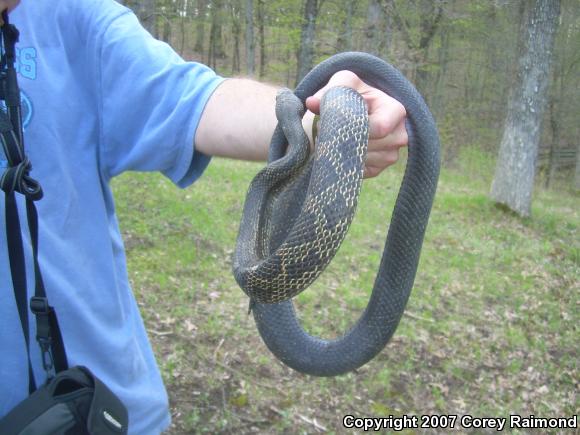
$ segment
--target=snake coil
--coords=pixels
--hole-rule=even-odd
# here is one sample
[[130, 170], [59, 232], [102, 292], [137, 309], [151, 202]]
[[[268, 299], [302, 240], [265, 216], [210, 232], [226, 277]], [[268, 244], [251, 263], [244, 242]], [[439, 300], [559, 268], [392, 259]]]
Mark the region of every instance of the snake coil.
[[[349, 52], [333, 56], [319, 64], [301, 81], [294, 92], [283, 91], [278, 95], [276, 109], [279, 122], [270, 145], [269, 164], [253, 180], [247, 195], [233, 262], [234, 275], [240, 286], [251, 298], [254, 318], [263, 340], [276, 357], [297, 371], [318, 376], [332, 376], [342, 374], [362, 366], [382, 350], [397, 328], [412, 289], [424, 236], [435, 193], [439, 171], [439, 140], [434, 120], [422, 97], [400, 72], [379, 58], [365, 53]], [[291, 298], [307, 287], [322, 271], [342, 242], [354, 213], [362, 179], [368, 134], [366, 108], [361, 96], [347, 88], [334, 88], [325, 93], [321, 106], [321, 123], [319, 137], [314, 155], [310, 156], [307, 138], [301, 125], [305, 99], [324, 86], [333, 74], [342, 70], [351, 70], [367, 83], [398, 100], [407, 109], [406, 128], [409, 138], [407, 165], [393, 212], [381, 261], [368, 305], [356, 324], [343, 336], [334, 340], [324, 340], [307, 334], [297, 320]]]

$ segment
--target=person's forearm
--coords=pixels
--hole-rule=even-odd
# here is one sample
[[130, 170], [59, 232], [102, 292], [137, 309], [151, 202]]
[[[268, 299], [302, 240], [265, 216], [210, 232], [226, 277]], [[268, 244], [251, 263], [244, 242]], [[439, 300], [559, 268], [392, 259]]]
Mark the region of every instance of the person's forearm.
[[[278, 88], [248, 79], [235, 78], [226, 80], [218, 86], [207, 103], [198, 126], [195, 138], [195, 146], [196, 150], [210, 156], [217, 156], [247, 160], [266, 160], [268, 153], [269, 142], [277, 122], [275, 115], [275, 99]], [[303, 121], [306, 132], [310, 136], [313, 117], [312, 112], [308, 112]]]

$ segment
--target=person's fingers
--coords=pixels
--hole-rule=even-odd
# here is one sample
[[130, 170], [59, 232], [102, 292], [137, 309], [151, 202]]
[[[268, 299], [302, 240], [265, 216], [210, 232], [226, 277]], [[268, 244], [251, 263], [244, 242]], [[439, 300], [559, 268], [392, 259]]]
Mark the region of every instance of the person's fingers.
[[[369, 109], [369, 139], [379, 139], [384, 138], [393, 133], [396, 129], [402, 125], [404, 131], [404, 120], [406, 116], [406, 111], [403, 105], [393, 98], [375, 89], [374, 91], [383, 95], [373, 95], [371, 100], [367, 102]], [[398, 132], [399, 135], [403, 132]]]
[[368, 151], [365, 164], [365, 170], [364, 174], [365, 178], [370, 178], [379, 174], [383, 170], [387, 167], [392, 165], [398, 161], [399, 155], [399, 151], [398, 147], [393, 149], [377, 151]]
[[399, 156], [399, 148], [408, 144], [408, 136], [405, 126], [406, 111], [403, 105], [398, 101], [376, 88], [369, 86], [354, 73], [350, 71], [340, 71], [332, 76], [327, 85], [306, 100], [306, 106], [312, 113], [319, 113], [322, 96], [330, 88], [336, 86], [347, 86], [357, 91], [363, 98], [367, 106], [369, 117], [369, 139], [365, 170], [365, 178], [377, 176], [383, 170], [397, 161]]
[[372, 137], [372, 133], [368, 135], [370, 136], [368, 147], [369, 152], [391, 149], [396, 149], [408, 145], [408, 137], [403, 118], [397, 126], [390, 130], [390, 132], [384, 136], [380, 136], [374, 140]]
[[363, 82], [356, 74], [350, 71], [344, 70], [338, 72], [333, 75], [327, 84], [313, 95], [307, 98], [305, 102], [307, 109], [319, 115], [320, 108], [320, 104], [322, 97], [327, 90], [335, 86], [345, 86], [353, 89], [362, 94], [366, 88], [371, 88]]
[[404, 119], [395, 128], [392, 132], [379, 139], [373, 139], [369, 140], [365, 165], [365, 178], [371, 178], [377, 175], [385, 169], [398, 161], [400, 148], [407, 145], [408, 141], [408, 135], [404, 125]]

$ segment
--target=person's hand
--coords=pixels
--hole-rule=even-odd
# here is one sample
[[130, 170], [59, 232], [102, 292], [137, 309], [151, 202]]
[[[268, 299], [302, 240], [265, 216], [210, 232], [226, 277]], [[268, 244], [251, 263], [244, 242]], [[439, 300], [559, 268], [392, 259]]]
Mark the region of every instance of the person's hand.
[[[20, 2], [20, 0], [0, 0], [0, 13], [5, 11], [6, 10], [10, 11], [14, 9]], [[1, 15], [0, 17], [0, 25], [4, 24]]]
[[387, 167], [395, 163], [399, 156], [399, 148], [407, 145], [408, 137], [404, 122], [406, 115], [405, 109], [401, 103], [379, 90], [370, 86], [364, 82], [354, 73], [350, 71], [340, 71], [332, 76], [327, 85], [305, 101], [309, 111], [319, 114], [321, 97], [328, 88], [336, 86], [346, 86], [354, 89], [365, 99], [369, 114], [369, 139], [365, 172], [365, 178], [375, 177]]

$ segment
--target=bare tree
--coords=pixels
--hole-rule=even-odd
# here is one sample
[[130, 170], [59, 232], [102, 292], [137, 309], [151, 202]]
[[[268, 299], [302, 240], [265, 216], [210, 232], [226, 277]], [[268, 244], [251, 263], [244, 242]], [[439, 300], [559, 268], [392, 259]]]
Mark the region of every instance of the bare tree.
[[231, 19], [233, 42], [232, 70], [232, 74], [239, 73], [240, 69], [240, 50], [241, 28], [241, 17], [240, 19], [241, 11], [240, 4], [239, 0], [230, 0], [228, 5], [230, 9], [231, 14]]
[[206, 12], [207, 3], [206, 0], [197, 0], [196, 7], [196, 41], [194, 46], [194, 50], [199, 53], [203, 53], [204, 47], [205, 24]]
[[[573, 30], [578, 27], [577, 14], [574, 14], [574, 9], [570, 10], [569, 4], [567, 9], [562, 10], [562, 18], [560, 22], [560, 28], [554, 48], [552, 82], [549, 100], [549, 122], [550, 128], [549, 157], [545, 180], [545, 185], [547, 189], [555, 178], [557, 169], [560, 167], [561, 159], [560, 153], [564, 147], [570, 149], [570, 137], [577, 137], [580, 129], [576, 120], [577, 114], [572, 102], [578, 99], [576, 95], [570, 93], [570, 87], [577, 86], [578, 71], [580, 63], [580, 53], [577, 46], [577, 38]], [[570, 121], [576, 124], [576, 129], [569, 129]], [[577, 5], [575, 10], [580, 11]]]
[[188, 19], [190, 12], [190, 0], [181, 0], [181, 3], [179, 7], [180, 11], [179, 15], [181, 16], [180, 21], [180, 38], [179, 53], [182, 57], [185, 46], [186, 42], [186, 20]]
[[246, 0], [246, 55], [247, 75], [253, 75], [255, 69], [254, 30], [253, 10], [254, 10], [253, 4], [253, 0]]
[[305, 0], [303, 22], [301, 32], [300, 46], [298, 54], [298, 64], [296, 80], [296, 84], [309, 72], [313, 65], [315, 34], [316, 21], [318, 14], [318, 0]]
[[207, 65], [216, 70], [217, 68], [216, 59], [220, 58], [221, 59], [225, 58], [225, 51], [223, 46], [222, 33], [222, 10], [224, 7], [224, 0], [211, 0], [211, 22], [210, 35]]
[[578, 141], [576, 151], [575, 175], [574, 182], [574, 186], [575, 190], [580, 191], [580, 141]]
[[381, 52], [385, 42], [382, 36], [382, 31], [383, 27], [380, 23], [384, 20], [383, 13], [379, 0], [370, 0], [367, 9], [367, 20], [364, 34], [365, 36], [365, 41], [364, 48], [366, 52], [379, 56]]
[[503, 135], [501, 142], [495, 174], [491, 188], [491, 199], [505, 205], [522, 216], [530, 216], [536, 161], [541, 130], [541, 122], [547, 98], [547, 92], [554, 40], [554, 36], [557, 30], [560, 10], [560, 0], [533, 0], [527, 9], [520, 31], [522, 48], [519, 60], [517, 78], [511, 90]]
[[258, 20], [258, 33], [259, 37], [260, 57], [260, 68], [259, 77], [262, 78], [264, 77], [266, 68], [266, 57], [265, 34], [265, 7], [264, 0], [258, 0], [257, 16]]
[[338, 34], [337, 41], [337, 51], [349, 51], [353, 49], [353, 32], [352, 25], [353, 17], [356, 12], [355, 8], [356, 8], [357, 3], [352, 1], [347, 2], [345, 14], [343, 18], [342, 25], [342, 31]]
[[405, 71], [415, 83], [418, 89], [427, 97], [426, 92], [428, 88], [426, 81], [427, 77], [428, 51], [432, 41], [441, 23], [443, 16], [443, 0], [421, 0], [407, 4], [399, 4], [394, 0], [383, 0], [384, 14], [392, 19], [394, 25], [400, 33], [403, 40], [409, 51], [411, 57], [410, 62], [410, 71]]
[[137, 2], [131, 2], [136, 4], [133, 7], [135, 12], [144, 28], [148, 30], [153, 36], [157, 37], [156, 18], [156, 4], [155, 0], [141, 0]]

